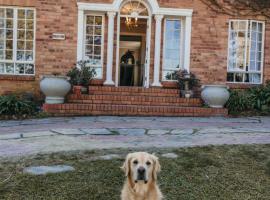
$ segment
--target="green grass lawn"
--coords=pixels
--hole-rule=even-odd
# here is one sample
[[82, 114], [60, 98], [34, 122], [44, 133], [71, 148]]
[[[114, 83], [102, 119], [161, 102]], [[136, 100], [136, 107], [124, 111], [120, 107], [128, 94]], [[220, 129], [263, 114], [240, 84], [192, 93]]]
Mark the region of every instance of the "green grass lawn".
[[[162, 171], [159, 177], [159, 184], [164, 195], [169, 200], [194, 200], [203, 199], [207, 200], [228, 199], [243, 200], [266, 199], [270, 199], [270, 145], [251, 145], [249, 146], [235, 146], [203, 147], [162, 150], [153, 149], [149, 152], [156, 152], [158, 156], [163, 152], [174, 152], [179, 155], [178, 159], [169, 159], [161, 158]], [[26, 158], [16, 162], [12, 161], [2, 161], [0, 164], [0, 199], [10, 200], [25, 199], [30, 200], [45, 199], [60, 200], [65, 199], [118, 200], [124, 179], [123, 174], [120, 169], [123, 159], [116, 159], [108, 161], [93, 161], [93, 157], [101, 154], [114, 153], [126, 154], [129, 150], [113, 150], [109, 151], [99, 151], [44, 155], [37, 156], [32, 158]], [[22, 174], [22, 170], [24, 166], [35, 165], [43, 165], [45, 164], [69, 164], [77, 169], [73, 172], [68, 172], [60, 174], [52, 174], [44, 176], [34, 176]]]

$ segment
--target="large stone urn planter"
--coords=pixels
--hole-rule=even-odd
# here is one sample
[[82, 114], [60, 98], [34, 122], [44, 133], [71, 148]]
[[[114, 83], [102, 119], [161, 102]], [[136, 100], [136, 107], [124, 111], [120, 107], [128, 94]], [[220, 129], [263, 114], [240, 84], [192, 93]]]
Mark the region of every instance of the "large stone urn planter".
[[60, 104], [64, 103], [65, 97], [67, 95], [71, 88], [71, 84], [68, 81], [68, 77], [62, 76], [58, 76], [51, 75], [47, 76], [43, 76], [42, 80], [40, 82], [40, 87], [41, 91], [45, 94], [46, 97], [45, 102], [48, 104]]
[[201, 96], [204, 101], [209, 107], [214, 108], [223, 108], [230, 96], [229, 90], [228, 92], [229, 87], [225, 85], [205, 85], [203, 86], [202, 87], [202, 91]]

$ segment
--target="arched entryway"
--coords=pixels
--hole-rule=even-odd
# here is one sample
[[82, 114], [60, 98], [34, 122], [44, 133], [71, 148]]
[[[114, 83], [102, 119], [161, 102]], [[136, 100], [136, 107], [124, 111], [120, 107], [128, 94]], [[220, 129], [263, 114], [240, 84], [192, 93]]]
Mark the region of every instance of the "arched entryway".
[[118, 27], [117, 36], [116, 79], [116, 86], [136, 86], [149, 87], [150, 50], [151, 22], [151, 9], [145, 1], [141, 0], [128, 0], [122, 2], [119, 10], [117, 23]]

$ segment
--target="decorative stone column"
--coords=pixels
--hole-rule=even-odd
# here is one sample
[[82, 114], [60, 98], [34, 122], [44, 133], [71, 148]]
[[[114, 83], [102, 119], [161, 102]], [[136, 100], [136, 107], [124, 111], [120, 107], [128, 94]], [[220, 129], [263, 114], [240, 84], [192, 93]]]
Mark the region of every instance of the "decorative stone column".
[[155, 15], [155, 19], [156, 23], [155, 28], [155, 53], [154, 70], [154, 80], [151, 86], [160, 87], [162, 86], [160, 82], [160, 61], [161, 43], [161, 28], [162, 20], [164, 16], [162, 15]]
[[191, 46], [190, 48], [191, 44], [191, 37], [192, 21], [192, 16], [187, 16], [185, 22], [185, 46], [184, 55], [185, 53], [184, 58], [184, 69], [186, 69], [189, 73], [190, 69], [190, 60]]
[[114, 37], [114, 18], [116, 14], [116, 12], [107, 12], [108, 20], [108, 33], [107, 50], [107, 61], [106, 76], [106, 80], [104, 83], [104, 85], [114, 85], [114, 83], [112, 79], [112, 75], [113, 61], [113, 55]]

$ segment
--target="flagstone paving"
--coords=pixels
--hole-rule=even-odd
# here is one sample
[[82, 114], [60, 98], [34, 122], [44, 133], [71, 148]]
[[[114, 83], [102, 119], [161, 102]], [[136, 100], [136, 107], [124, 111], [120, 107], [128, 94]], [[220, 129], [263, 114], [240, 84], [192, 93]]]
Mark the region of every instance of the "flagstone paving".
[[37, 119], [18, 121], [0, 121], [0, 157], [11, 157], [33, 155], [40, 153], [47, 153], [64, 151], [85, 150], [101, 149], [122, 148], [136, 148], [138, 149], [155, 147], [162, 148], [211, 145], [234, 144], [270, 144], [270, 117], [231, 118], [194, 118], [172, 117], [72, 117], [70, 118], [55, 118]]

